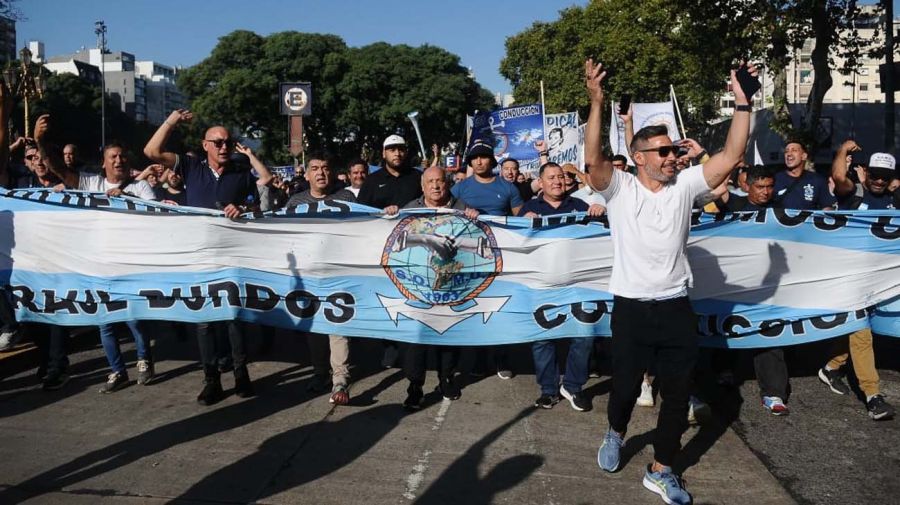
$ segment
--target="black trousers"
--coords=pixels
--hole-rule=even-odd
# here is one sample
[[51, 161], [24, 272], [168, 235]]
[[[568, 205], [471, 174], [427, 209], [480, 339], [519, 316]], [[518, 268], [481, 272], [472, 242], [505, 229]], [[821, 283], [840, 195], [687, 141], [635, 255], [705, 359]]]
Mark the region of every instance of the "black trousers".
[[755, 352], [754, 359], [754, 368], [760, 390], [760, 396], [777, 396], [783, 400], [787, 400], [789, 377], [783, 349], [779, 347], [773, 348], [761, 349]]
[[200, 352], [200, 360], [206, 372], [210, 373], [218, 370], [218, 366], [222, 340], [227, 340], [230, 344], [234, 370], [246, 366], [246, 351], [243, 332], [238, 321], [217, 321], [205, 323], [198, 323], [196, 326], [197, 340]]
[[406, 345], [404, 364], [404, 372], [408, 380], [412, 383], [420, 386], [424, 385], [427, 368], [427, 359], [429, 349], [433, 349], [437, 356], [437, 371], [440, 379], [444, 379], [451, 378], [459, 360], [459, 347], [455, 346], [443, 346], [416, 344], [411, 344]]
[[688, 403], [694, 368], [698, 356], [697, 319], [687, 297], [656, 301], [643, 301], [615, 296], [611, 322], [613, 383], [608, 406], [608, 418], [611, 428], [620, 433], [626, 432], [639, 393], [644, 371], [651, 367], [655, 368], [659, 392], [662, 399], [653, 443], [656, 461], [664, 465], [671, 466], [680, 447], [681, 436], [687, 428]]

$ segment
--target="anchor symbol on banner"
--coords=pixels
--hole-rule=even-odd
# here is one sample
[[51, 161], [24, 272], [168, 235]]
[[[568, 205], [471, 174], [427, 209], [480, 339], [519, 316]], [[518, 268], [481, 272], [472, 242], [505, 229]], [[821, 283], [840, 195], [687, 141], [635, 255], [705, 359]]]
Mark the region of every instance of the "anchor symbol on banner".
[[404, 297], [398, 298], [377, 294], [379, 301], [395, 324], [399, 325], [400, 315], [420, 323], [442, 334], [454, 326], [478, 314], [482, 314], [482, 322], [486, 324], [493, 314], [501, 310], [510, 297], [477, 297], [487, 288], [502, 269], [502, 258], [493, 233], [485, 223], [470, 220], [461, 214], [414, 215], [404, 218], [397, 225], [386, 242], [381, 263], [389, 277]]

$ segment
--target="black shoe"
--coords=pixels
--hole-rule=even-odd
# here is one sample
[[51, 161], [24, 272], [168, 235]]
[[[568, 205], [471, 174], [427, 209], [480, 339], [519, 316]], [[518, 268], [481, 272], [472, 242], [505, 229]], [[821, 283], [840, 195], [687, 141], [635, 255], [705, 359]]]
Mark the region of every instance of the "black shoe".
[[330, 384], [331, 380], [329, 375], [321, 374], [314, 374], [306, 388], [308, 392], [315, 393], [322, 393], [326, 391], [330, 390]]
[[42, 389], [45, 391], [53, 391], [61, 389], [69, 380], [69, 376], [64, 372], [55, 372], [47, 375], [47, 377], [43, 380]]
[[551, 395], [543, 394], [535, 401], [534, 406], [545, 409], [551, 409], [560, 401], [560, 397], [556, 395]]
[[895, 414], [895, 409], [888, 403], [886, 401], [882, 395], [877, 394], [867, 401], [867, 408], [869, 416], [874, 420], [885, 420], [893, 418]]
[[210, 406], [222, 400], [224, 396], [219, 374], [211, 375], [205, 375], [202, 392], [197, 396], [197, 402], [203, 405]]
[[228, 362], [223, 362], [218, 365], [218, 370], [220, 374], [222, 373], [226, 373], [230, 372], [234, 370], [233, 363], [230, 361], [226, 361]]
[[561, 395], [568, 401], [574, 410], [582, 412], [588, 411], [592, 409], [592, 404], [584, 397], [580, 391], [579, 392], [571, 393], [567, 391], [564, 385], [561, 385], [559, 390]]
[[842, 395], [848, 394], [851, 390], [844, 381], [843, 374], [840, 370], [828, 370], [824, 367], [819, 370], [818, 375], [819, 379], [825, 384], [828, 385], [832, 392]]
[[461, 396], [461, 390], [452, 377], [441, 379], [437, 388], [444, 399], [451, 400], [458, 400]]
[[410, 384], [407, 390], [408, 395], [403, 403], [403, 407], [408, 410], [420, 410], [422, 401], [424, 395], [422, 387], [414, 384]]
[[247, 370], [246, 366], [235, 368], [234, 373], [235, 383], [234, 390], [237, 397], [246, 398], [254, 396], [255, 392]]
[[389, 345], [384, 348], [384, 352], [382, 360], [382, 366], [387, 369], [393, 368], [397, 368], [397, 362], [399, 358], [399, 348], [395, 345]]

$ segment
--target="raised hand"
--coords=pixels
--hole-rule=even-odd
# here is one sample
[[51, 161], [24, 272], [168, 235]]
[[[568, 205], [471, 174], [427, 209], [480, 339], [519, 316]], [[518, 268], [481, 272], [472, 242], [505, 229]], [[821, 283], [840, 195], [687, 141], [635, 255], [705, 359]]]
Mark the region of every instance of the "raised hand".
[[602, 103], [604, 99], [604, 92], [602, 82], [605, 78], [607, 74], [603, 67], [602, 63], [594, 63], [593, 59], [589, 58], [585, 63], [585, 80], [588, 91], [592, 101], [598, 103]]
[[240, 143], [235, 143], [235, 149], [238, 153], [243, 154], [249, 157], [253, 155], [253, 153], [251, 149], [247, 147]]
[[169, 115], [165, 122], [173, 126], [177, 125], [178, 123], [185, 122], [189, 122], [193, 119], [193, 114], [190, 110], [186, 109], [176, 109]]
[[[731, 78], [732, 90], [735, 97], [735, 105], [749, 105], [751, 97], [747, 97], [740, 85], [737, 75], [737, 70], [733, 69], [731, 72]], [[750, 74], [754, 77], [758, 77], [758, 70], [755, 65], [741, 61], [741, 66], [746, 66]]]
[[34, 133], [34, 141], [40, 142], [49, 129], [50, 125], [50, 114], [45, 114], [40, 116], [37, 120], [35, 124]]

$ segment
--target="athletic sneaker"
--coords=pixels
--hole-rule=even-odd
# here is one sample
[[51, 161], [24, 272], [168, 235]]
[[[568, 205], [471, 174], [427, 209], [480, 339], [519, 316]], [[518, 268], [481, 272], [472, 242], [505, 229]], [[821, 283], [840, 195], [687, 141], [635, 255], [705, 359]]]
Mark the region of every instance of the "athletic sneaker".
[[453, 401], [459, 399], [461, 396], [461, 391], [453, 377], [449, 377], [440, 379], [437, 389], [441, 394], [444, 399]]
[[582, 412], [591, 410], [592, 406], [591, 402], [583, 396], [581, 392], [570, 393], [566, 390], [564, 385], [561, 385], [559, 391], [562, 397], [569, 401], [570, 404], [574, 410]]
[[560, 401], [560, 397], [556, 395], [551, 395], [543, 394], [535, 401], [534, 406], [545, 409], [552, 409], [554, 405]]
[[338, 384], [333, 387], [331, 397], [330, 395], [329, 402], [337, 405], [348, 405], [350, 398], [348, 390], [346, 386], [342, 384]]
[[514, 373], [511, 370], [503, 368], [502, 369], [498, 369], [498, 370], [497, 374], [499, 378], [504, 380], [508, 380], [514, 377]]
[[614, 472], [618, 469], [620, 462], [620, 455], [621, 449], [624, 444], [623, 437], [610, 428], [609, 428], [605, 435], [602, 443], [598, 451], [597, 461], [601, 469], [608, 472]]
[[788, 408], [781, 398], [776, 396], [766, 396], [762, 398], [762, 403], [764, 407], [774, 415], [778, 416], [787, 415], [789, 412]]
[[819, 380], [828, 385], [832, 392], [842, 395], [846, 395], [851, 391], [847, 384], [844, 381], [843, 377], [844, 375], [840, 369], [836, 370], [829, 370], [823, 367], [818, 372]]
[[653, 407], [655, 403], [652, 390], [652, 384], [645, 382], [641, 382], [641, 392], [640, 396], [636, 399], [636, 406], [647, 407]]
[[137, 363], [137, 371], [138, 373], [137, 384], [141, 385], [145, 385], [149, 384], [152, 380], [154, 376], [154, 369], [152, 361], [140, 359]]
[[112, 372], [107, 377], [107, 381], [103, 384], [99, 390], [100, 393], [106, 394], [111, 393], [120, 389], [126, 384], [128, 383], [128, 378], [127, 373], [123, 371], [124, 372]]
[[710, 408], [707, 404], [691, 394], [689, 398], [689, 405], [688, 420], [689, 424], [693, 426], [699, 424], [701, 420], [708, 420], [711, 414]]
[[874, 420], [886, 420], [894, 417], [895, 411], [893, 407], [888, 403], [886, 401], [882, 395], [877, 394], [867, 401], [867, 408], [869, 416]]
[[43, 379], [42, 389], [46, 391], [54, 391], [62, 388], [69, 380], [69, 375], [64, 372], [56, 372], [50, 373]]
[[691, 495], [685, 490], [681, 479], [673, 473], [671, 467], [664, 467], [660, 472], [652, 472], [652, 466], [648, 465], [643, 480], [643, 484], [645, 488], [661, 496], [665, 503], [672, 505], [688, 505], [693, 503]]

